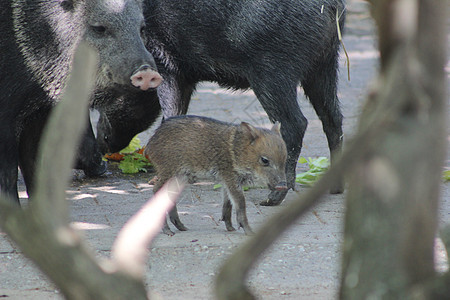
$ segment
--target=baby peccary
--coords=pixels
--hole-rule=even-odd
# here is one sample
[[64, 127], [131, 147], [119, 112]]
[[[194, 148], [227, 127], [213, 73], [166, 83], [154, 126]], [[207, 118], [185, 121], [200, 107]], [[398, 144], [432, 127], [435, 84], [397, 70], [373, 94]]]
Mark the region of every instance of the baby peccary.
[[[154, 187], [154, 193], [170, 178], [176, 176], [186, 179], [190, 183], [194, 183], [197, 177], [212, 176], [223, 184], [223, 203], [222, 218], [228, 231], [234, 231], [231, 220], [232, 202], [236, 209], [236, 216], [239, 227], [242, 227], [247, 235], [252, 233], [246, 214], [245, 198], [242, 189], [242, 185], [255, 184], [267, 185], [271, 190], [282, 190], [287, 189], [285, 172], [285, 167], [287, 156], [286, 146], [280, 134], [280, 124], [276, 123], [271, 130], [256, 128], [244, 121], [240, 125], [223, 122], [205, 117], [191, 116], [180, 116], [166, 119], [150, 139], [145, 149], [145, 153], [150, 159], [157, 171], [158, 179]], [[170, 221], [181, 231], [188, 230], [179, 219], [176, 206], [169, 213]], [[168, 228], [167, 220], [163, 228], [163, 232], [169, 235], [175, 234]]]

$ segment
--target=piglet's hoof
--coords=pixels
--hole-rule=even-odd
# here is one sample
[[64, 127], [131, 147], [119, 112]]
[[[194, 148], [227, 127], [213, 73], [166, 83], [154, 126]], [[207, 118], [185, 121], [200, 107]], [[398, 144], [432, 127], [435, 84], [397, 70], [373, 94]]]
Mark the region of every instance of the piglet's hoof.
[[155, 176], [153, 178], [149, 180], [148, 184], [151, 185], [155, 185], [158, 180], [158, 178], [159, 177]]
[[282, 198], [280, 201], [276, 200], [266, 199], [266, 200], [259, 202], [260, 206], [276, 206], [280, 205], [283, 200]]
[[163, 228], [162, 232], [168, 236], [174, 236], [175, 234], [174, 232], [167, 228]]
[[169, 236], [173, 236], [175, 233], [172, 231], [170, 229], [166, 221], [165, 221], [162, 228], [162, 232], [167, 235]]
[[236, 231], [236, 229], [234, 227], [230, 225], [231, 226], [226, 226], [227, 231]]
[[251, 228], [248, 224], [244, 226], [241, 223], [239, 227], [241, 228], [242, 227], [244, 231], [245, 235], [250, 236], [251, 236], [255, 234]]
[[282, 203], [288, 191], [288, 189], [283, 189], [285, 190], [276, 190], [271, 192], [266, 200], [260, 202], [260, 205], [263, 206], [276, 206]]

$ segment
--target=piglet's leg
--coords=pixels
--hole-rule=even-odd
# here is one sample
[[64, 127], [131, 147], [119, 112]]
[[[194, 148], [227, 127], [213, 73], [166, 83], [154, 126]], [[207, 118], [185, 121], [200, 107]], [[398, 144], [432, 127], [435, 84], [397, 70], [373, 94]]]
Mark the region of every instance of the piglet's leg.
[[178, 214], [176, 204], [169, 213], [169, 216], [171, 221], [175, 226], [175, 227], [181, 231], [186, 231], [187, 229], [184, 224], [180, 221], [179, 216]]
[[246, 235], [251, 235], [254, 233], [249, 225], [246, 214], [246, 209], [245, 198], [241, 187], [236, 184], [232, 184], [226, 183], [226, 188], [231, 199], [236, 209], [236, 216], [239, 227], [243, 228]]
[[163, 227], [162, 229], [163, 233], [169, 236], [173, 236], [175, 234], [169, 227], [167, 222], [167, 218], [165, 218], [164, 221]]
[[[161, 174], [158, 179], [158, 180], [155, 181], [153, 189], [153, 192], [156, 194], [158, 191], [164, 184], [167, 180], [165, 176], [161, 176]], [[169, 236], [173, 236], [174, 234], [173, 230], [172, 232], [168, 225], [167, 218], [165, 218], [164, 221], [163, 227], [162, 229], [163, 233]], [[172, 219], [172, 212], [174, 208], [175, 210], [176, 217], [179, 221], [177, 210], [176, 207], [176, 203], [174, 207], [169, 213], [169, 217], [171, 218], [172, 224], [173, 222], [178, 229], [178, 227], [174, 222]]]
[[231, 217], [232, 213], [232, 205], [228, 195], [227, 187], [223, 187], [222, 191], [223, 197], [222, 219], [225, 223], [226, 229], [229, 231], [235, 231], [235, 229], [232, 225]]

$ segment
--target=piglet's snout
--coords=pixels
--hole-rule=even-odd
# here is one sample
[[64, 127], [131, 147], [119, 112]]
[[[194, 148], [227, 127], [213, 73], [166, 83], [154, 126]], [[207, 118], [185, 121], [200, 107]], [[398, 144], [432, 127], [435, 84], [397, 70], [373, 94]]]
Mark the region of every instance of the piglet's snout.
[[139, 67], [135, 73], [130, 77], [132, 85], [144, 91], [145, 91], [151, 88], [155, 88], [159, 86], [163, 79], [162, 78], [159, 73], [153, 70], [148, 65], [144, 65], [140, 67]]
[[287, 184], [285, 181], [281, 181], [283, 182], [279, 182], [275, 187], [275, 190], [282, 191], [282, 190], [286, 190], [288, 189]]

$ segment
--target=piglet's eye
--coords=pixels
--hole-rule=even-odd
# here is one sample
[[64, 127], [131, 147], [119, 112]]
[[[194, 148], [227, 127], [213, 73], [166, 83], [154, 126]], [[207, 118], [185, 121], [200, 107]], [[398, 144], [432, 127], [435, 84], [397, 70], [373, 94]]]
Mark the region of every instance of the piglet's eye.
[[265, 166], [268, 166], [269, 165], [269, 161], [266, 157], [262, 156], [260, 159], [261, 164]]

